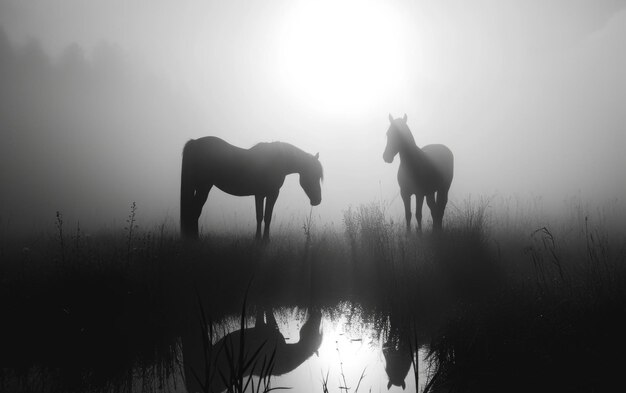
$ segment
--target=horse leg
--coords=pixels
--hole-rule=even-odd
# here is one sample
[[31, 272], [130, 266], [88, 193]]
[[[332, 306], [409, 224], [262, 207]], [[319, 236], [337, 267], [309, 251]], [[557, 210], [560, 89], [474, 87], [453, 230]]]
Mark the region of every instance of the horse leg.
[[263, 241], [269, 241], [270, 227], [272, 216], [274, 205], [277, 199], [278, 195], [278, 189], [275, 193], [267, 196], [265, 209], [264, 216], [264, 222], [265, 228], [264, 226]]
[[446, 205], [448, 200], [448, 190], [442, 190], [437, 192], [437, 202], [436, 200], [438, 215], [438, 229], [441, 230], [442, 228], [442, 222]]
[[416, 213], [415, 213], [417, 224], [417, 232], [420, 233], [422, 232], [422, 208], [423, 204], [424, 196], [423, 194], [416, 194]]
[[438, 226], [438, 216], [437, 205], [435, 199], [435, 193], [431, 193], [426, 195], [426, 201], [429, 208], [431, 212], [431, 216], [433, 221], [433, 231], [436, 231]]
[[256, 234], [255, 238], [258, 240], [262, 239], [261, 238], [261, 226], [263, 218], [263, 208], [264, 196], [259, 195], [255, 195], [256, 218], [257, 226]]
[[191, 229], [193, 238], [198, 238], [199, 233], [198, 222], [200, 216], [202, 211], [203, 206], [208, 198], [208, 195], [212, 187], [212, 184], [208, 184], [197, 188], [194, 196], [192, 214], [192, 225]]
[[401, 197], [403, 201], [405, 209], [406, 229], [407, 232], [410, 232], [411, 228], [411, 194], [405, 192], [401, 190]]

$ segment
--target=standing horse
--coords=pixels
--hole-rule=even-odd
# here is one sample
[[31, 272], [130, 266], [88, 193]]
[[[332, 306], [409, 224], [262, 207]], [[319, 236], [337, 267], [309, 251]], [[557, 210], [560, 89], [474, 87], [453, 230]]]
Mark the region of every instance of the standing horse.
[[300, 174], [300, 184], [308, 197], [312, 206], [318, 206], [321, 201], [321, 187], [320, 183], [323, 178], [323, 170], [319, 159], [319, 153], [313, 156], [290, 144], [281, 142], [260, 143], [247, 150], [236, 147], [216, 137], [209, 136], [187, 142], [183, 150], [181, 182], [180, 220], [182, 236], [189, 238], [198, 238], [198, 220], [209, 193], [214, 185], [226, 193], [239, 196], [255, 195], [257, 225], [256, 238], [261, 239], [261, 222], [265, 222], [263, 240], [269, 240], [270, 226], [273, 209], [281, 187], [288, 174], [296, 173]]
[[389, 114], [390, 127], [387, 132], [387, 143], [383, 156], [384, 161], [388, 163], [392, 162], [396, 154], [400, 154], [400, 164], [397, 177], [400, 188], [400, 193], [404, 203], [407, 231], [411, 230], [411, 196], [416, 194], [416, 209], [417, 231], [421, 232], [422, 207], [424, 196], [430, 209], [433, 221], [433, 231], [438, 231], [442, 229], [442, 222], [445, 208], [448, 198], [448, 193], [453, 177], [453, 154], [446, 146], [439, 144], [427, 145], [420, 149], [417, 145], [412, 134], [407, 125], [407, 114], [401, 119], [395, 119]]

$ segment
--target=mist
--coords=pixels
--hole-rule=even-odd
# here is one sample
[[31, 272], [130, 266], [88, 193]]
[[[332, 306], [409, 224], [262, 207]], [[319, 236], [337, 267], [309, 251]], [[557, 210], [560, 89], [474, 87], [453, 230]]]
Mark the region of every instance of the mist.
[[[323, 3], [312, 9], [314, 33], [299, 35], [292, 22], [306, 2], [185, 2], [0, 1], [0, 11], [0, 218], [4, 231], [32, 230], [51, 226], [57, 210], [70, 222], [93, 228], [123, 226], [132, 202], [137, 202], [140, 225], [177, 224], [182, 146], [189, 139], [212, 134], [243, 148], [264, 141], [286, 141], [314, 155], [318, 151], [325, 170], [322, 204], [311, 212], [320, 222], [339, 223], [346, 207], [380, 200], [394, 217], [403, 211], [396, 179], [397, 161], [390, 165], [382, 161], [389, 112], [398, 118], [404, 114], [419, 146], [443, 142], [455, 154], [455, 176], [450, 193], [451, 202], [459, 204], [470, 195], [540, 197], [555, 207], [574, 196], [599, 204], [626, 196], [626, 160], [621, 150], [626, 143], [626, 51], [626, 3], [619, 1], [540, 1], [420, 2], [397, 1], [381, 7], [389, 22], [350, 9], [356, 2]], [[205, 206], [201, 226], [235, 229], [254, 225], [254, 198], [236, 198], [213, 189]], [[276, 225], [299, 228], [312, 209], [294, 174], [285, 183], [275, 209]], [[347, 25], [332, 35], [341, 45], [327, 52], [324, 30]], [[385, 67], [363, 68], [375, 60]], [[361, 21], [354, 29], [360, 34], [349, 34], [350, 26]], [[380, 2], [365, 2], [365, 6], [380, 6]], [[284, 39], [289, 36], [304, 40], [292, 42]], [[320, 81], [314, 87], [307, 80]]]

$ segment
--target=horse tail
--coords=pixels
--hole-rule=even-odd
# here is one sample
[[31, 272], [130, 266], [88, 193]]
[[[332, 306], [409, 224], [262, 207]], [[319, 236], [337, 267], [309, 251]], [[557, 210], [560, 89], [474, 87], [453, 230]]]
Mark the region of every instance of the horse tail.
[[181, 235], [184, 237], [197, 237], [197, 227], [194, 231], [192, 218], [193, 212], [195, 188], [194, 175], [194, 151], [193, 147], [195, 140], [190, 140], [184, 145], [182, 156], [181, 182], [180, 197], [180, 217]]

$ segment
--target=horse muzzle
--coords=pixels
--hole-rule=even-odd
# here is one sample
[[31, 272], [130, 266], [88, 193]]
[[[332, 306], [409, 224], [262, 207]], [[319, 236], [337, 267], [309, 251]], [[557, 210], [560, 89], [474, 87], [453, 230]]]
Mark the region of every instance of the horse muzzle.
[[394, 158], [394, 156], [386, 155], [388, 154], [383, 154], [383, 160], [387, 163], [392, 163]]
[[321, 197], [320, 199], [312, 200], [310, 202], [311, 206], [318, 206], [321, 202]]

